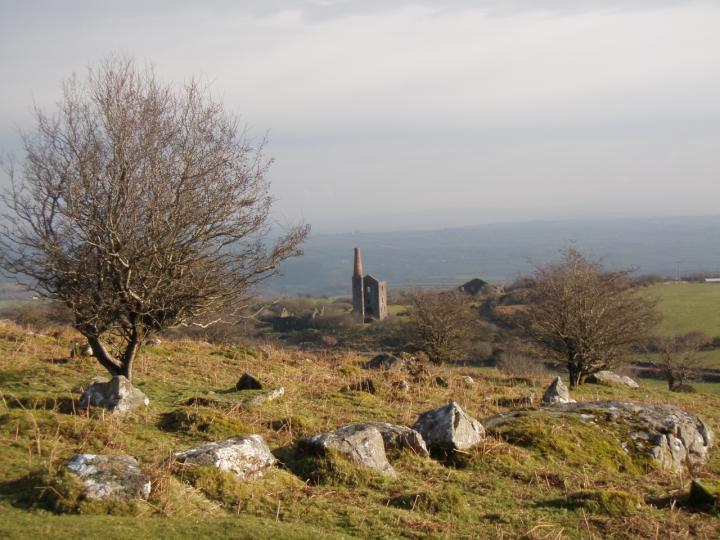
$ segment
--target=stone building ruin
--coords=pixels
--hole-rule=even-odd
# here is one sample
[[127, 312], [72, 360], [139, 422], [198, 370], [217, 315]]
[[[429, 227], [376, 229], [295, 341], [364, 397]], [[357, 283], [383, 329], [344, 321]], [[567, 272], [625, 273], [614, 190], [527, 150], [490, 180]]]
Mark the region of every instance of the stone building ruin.
[[387, 317], [387, 286], [386, 282], [378, 280], [369, 274], [363, 275], [362, 262], [359, 248], [354, 248], [354, 269], [352, 279], [352, 288], [353, 312], [358, 320], [363, 321], [382, 320]]

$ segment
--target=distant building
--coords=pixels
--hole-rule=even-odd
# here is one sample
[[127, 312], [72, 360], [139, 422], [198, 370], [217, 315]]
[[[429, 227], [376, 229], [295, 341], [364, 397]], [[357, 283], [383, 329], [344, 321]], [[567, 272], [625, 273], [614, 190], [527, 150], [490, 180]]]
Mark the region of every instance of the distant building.
[[384, 320], [387, 316], [387, 285], [385, 281], [380, 281], [368, 274], [363, 277], [362, 261], [359, 247], [354, 249], [354, 269], [352, 279], [353, 312], [359, 320], [363, 321], [376, 320]]
[[720, 278], [707, 278], [706, 277], [705, 282], [710, 283], [720, 283]]
[[482, 292], [489, 284], [485, 281], [478, 278], [475, 278], [458, 287], [458, 289], [463, 292], [472, 296], [476, 296]]

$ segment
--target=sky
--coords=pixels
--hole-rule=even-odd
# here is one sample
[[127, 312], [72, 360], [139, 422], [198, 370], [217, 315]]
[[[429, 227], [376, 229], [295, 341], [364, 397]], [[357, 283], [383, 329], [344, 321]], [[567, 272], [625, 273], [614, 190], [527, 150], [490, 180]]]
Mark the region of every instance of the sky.
[[18, 132], [31, 127], [33, 104], [50, 111], [59, 98], [62, 80], [116, 53], [152, 63], [163, 79], [181, 82], [195, 75], [206, 81], [231, 112], [240, 114], [250, 133], [268, 138], [267, 152], [276, 160], [268, 173], [276, 199], [274, 215], [280, 223], [310, 222], [318, 232], [436, 227], [504, 221], [593, 217], [719, 214], [720, 187], [720, 2], [655, 0], [407, 0], [334, 0], [86, 1], [0, 0], [0, 153], [22, 155]]

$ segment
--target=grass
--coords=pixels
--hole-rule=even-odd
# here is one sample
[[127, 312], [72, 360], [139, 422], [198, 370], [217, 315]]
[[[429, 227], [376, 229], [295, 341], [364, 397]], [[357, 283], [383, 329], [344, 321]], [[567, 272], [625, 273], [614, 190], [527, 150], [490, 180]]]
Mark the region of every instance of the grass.
[[695, 331], [701, 331], [711, 337], [720, 336], [720, 284], [714, 283], [665, 283], [656, 285], [643, 289], [644, 293], [659, 299], [659, 308], [663, 315], [663, 320], [660, 327], [660, 333], [664, 335], [679, 334]]
[[[91, 359], [67, 359], [73, 333], [62, 330], [46, 338], [29, 335], [24, 329], [6, 323], [0, 331], [0, 538], [76, 538], [81, 536], [175, 538], [398, 538], [611, 538], [652, 537], [660, 530], [666, 538], [717, 537], [720, 525], [714, 515], [671, 504], [686, 494], [689, 479], [642, 469], [617, 448], [610, 437], [600, 437], [583, 424], [529, 416], [509, 432], [491, 434], [479, 447], [444, 463], [405, 452], [391, 452], [388, 457], [399, 478], [392, 480], [356, 466], [338, 456], [327, 459], [304, 455], [301, 438], [354, 421], [377, 419], [411, 426], [420, 413], [454, 400], [478, 420], [511, 409], [502, 405], [541, 391], [550, 380], [522, 381], [506, 377], [492, 369], [456, 366], [433, 367], [430, 380], [439, 375], [450, 381], [447, 388], [417, 383], [405, 392], [391, 386], [402, 374], [368, 372], [361, 368], [367, 357], [353, 353], [295, 351], [267, 345], [251, 349], [216, 347], [206, 343], [167, 340], [159, 347], [144, 351], [136, 367], [135, 384], [151, 397], [151, 407], [125, 419], [94, 411], [79, 414], [72, 409], [81, 389], [103, 370]], [[62, 484], [64, 461], [76, 452], [123, 453], [136, 457], [154, 482], [149, 503], [116, 510], [86, 504], [73, 496], [72, 485]], [[231, 475], [206, 468], [174, 473], [163, 463], [172, 452], [220, 438], [245, 433], [260, 433], [281, 463], [262, 480], [241, 483]], [[577, 399], [612, 399], [672, 403], [703, 416], [716, 430], [720, 424], [720, 394], [675, 394], [645, 383], [640, 391], [587, 385], [574, 392]], [[257, 407], [242, 407], [241, 393], [230, 391], [242, 373], [251, 372], [270, 388], [284, 386], [285, 396]], [[339, 390], [368, 376], [374, 379], [377, 394]], [[57, 504], [38, 495], [50, 485], [66, 497]], [[720, 477], [720, 459], [714, 455], [703, 476]], [[470, 374], [477, 383], [467, 388], [460, 379]], [[107, 515], [110, 510], [131, 515]]]

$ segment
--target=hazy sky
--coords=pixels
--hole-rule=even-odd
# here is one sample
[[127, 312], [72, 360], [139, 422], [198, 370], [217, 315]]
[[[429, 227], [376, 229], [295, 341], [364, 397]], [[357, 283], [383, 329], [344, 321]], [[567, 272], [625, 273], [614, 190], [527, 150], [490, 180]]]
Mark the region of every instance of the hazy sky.
[[433, 225], [463, 220], [480, 222], [582, 216], [720, 213], [720, 1], [600, 0], [393, 1], [389, 0], [241, 1], [0, 1], [0, 150], [18, 152], [16, 129], [29, 126], [33, 101], [47, 109], [60, 97], [60, 80], [112, 53], [123, 53], [153, 62], [163, 78], [178, 80], [200, 74], [233, 111], [240, 113], [254, 134], [269, 132], [269, 153], [277, 160], [270, 173], [278, 214], [293, 220], [301, 216], [324, 231], [331, 222], [357, 225], [360, 216], [379, 214], [383, 227], [402, 228], [404, 222]]

